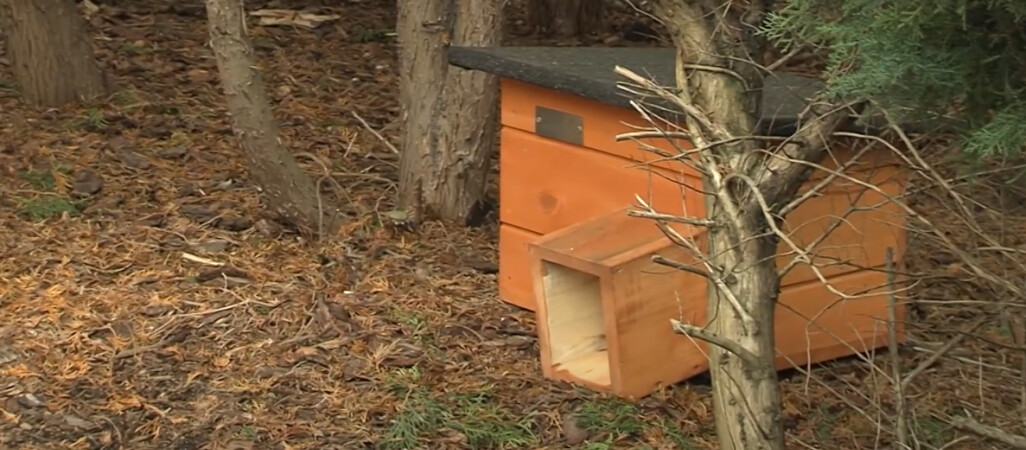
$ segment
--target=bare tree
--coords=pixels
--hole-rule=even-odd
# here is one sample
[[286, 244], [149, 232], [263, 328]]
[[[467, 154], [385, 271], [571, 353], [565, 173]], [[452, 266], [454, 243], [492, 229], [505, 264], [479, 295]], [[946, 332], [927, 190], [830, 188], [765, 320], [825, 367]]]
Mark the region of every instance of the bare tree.
[[46, 106], [55, 106], [109, 94], [114, 85], [97, 63], [88, 36], [84, 20], [71, 0], [0, 0], [0, 32], [6, 34], [8, 53], [13, 63], [13, 72], [25, 99], [35, 104]]
[[233, 120], [233, 128], [242, 145], [249, 171], [267, 196], [270, 206], [286, 220], [307, 234], [329, 235], [335, 232], [339, 223], [335, 208], [331, 203], [322, 198], [319, 188], [299, 166], [294, 157], [282, 143], [263, 81], [257, 69], [252, 46], [246, 31], [244, 6], [242, 0], [206, 0], [209, 32], [229, 110]]
[[562, 37], [576, 36], [592, 30], [602, 21], [602, 15], [605, 10], [605, 0], [528, 0], [528, 18], [531, 25], [547, 34]]
[[448, 45], [473, 46], [499, 45], [501, 36], [502, 2], [466, 0], [399, 1], [398, 36], [400, 47], [400, 94], [403, 126], [400, 172], [400, 201], [405, 207], [414, 209], [418, 220], [431, 216], [472, 225], [481, 219], [481, 206], [485, 191], [490, 157], [497, 145], [498, 81], [494, 75], [450, 67], [445, 56]]
[[[705, 256], [700, 267], [692, 269], [708, 278], [708, 325], [675, 324], [678, 331], [708, 343], [714, 398], [714, 411], [721, 448], [737, 450], [784, 449], [780, 393], [775, 365], [774, 314], [781, 283], [776, 264], [778, 239], [787, 239], [779, 229], [779, 220], [804, 200], [795, 196], [809, 174], [810, 164], [822, 160], [828, 137], [846, 116], [829, 105], [815, 103], [797, 133], [783, 144], [768, 146], [768, 141], [756, 137], [764, 69], [761, 61], [765, 44], [755, 34], [767, 9], [764, 1], [723, 2], [718, 0], [657, 0], [654, 5], [656, 16], [663, 21], [677, 50], [676, 79], [679, 94], [657, 91], [684, 113], [687, 130], [682, 132], [697, 147], [685, 157], [702, 176], [707, 218], [677, 218], [673, 220], [707, 228], [707, 248], [672, 235], [680, 243]], [[644, 79], [621, 69], [620, 73], [645, 86]], [[666, 218], [649, 209], [634, 214], [655, 218]], [[673, 234], [663, 221], [664, 232]]]

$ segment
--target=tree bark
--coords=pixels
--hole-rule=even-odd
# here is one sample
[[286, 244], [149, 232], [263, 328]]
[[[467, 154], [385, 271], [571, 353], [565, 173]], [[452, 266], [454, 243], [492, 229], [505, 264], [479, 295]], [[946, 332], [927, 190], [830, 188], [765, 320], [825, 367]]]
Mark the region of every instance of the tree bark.
[[[714, 414], [720, 447], [725, 450], [780, 450], [785, 448], [780, 395], [775, 363], [774, 312], [779, 290], [779, 277], [775, 265], [776, 242], [768, 227], [762, 207], [746, 203], [757, 186], [730, 178], [736, 176], [757, 180], [767, 175], [761, 171], [756, 140], [742, 140], [734, 144], [718, 146], [701, 154], [707, 214], [718, 226], [709, 228], [707, 259], [714, 271], [708, 284], [708, 322], [705, 332], [714, 337], [709, 347], [710, 371], [713, 388]], [[728, 137], [754, 137], [758, 118], [763, 75], [760, 68], [764, 44], [757, 39], [754, 31], [764, 12], [765, 4], [757, 1], [724, 2], [716, 0], [658, 0], [655, 5], [658, 17], [664, 22], [673, 39], [677, 52], [677, 81], [682, 103], [693, 105], [704, 114], [705, 124], [689, 115], [688, 128], [696, 137], [698, 147]]]
[[97, 64], [83, 18], [72, 0], [0, 0], [0, 32], [4, 32], [15, 78], [19, 85], [23, 96], [29, 102], [43, 106], [60, 106], [68, 103], [86, 100], [109, 94], [113, 87], [112, 82]]
[[250, 174], [266, 195], [268, 203], [282, 218], [299, 229], [302, 234], [325, 236], [337, 231], [338, 223], [336, 210], [332, 204], [321, 197], [319, 188], [298, 165], [294, 157], [283, 145], [262, 78], [257, 70], [252, 45], [246, 31], [244, 4], [242, 0], [206, 0], [209, 31], [229, 112], [233, 120], [233, 129], [241, 143]]
[[531, 25], [545, 34], [558, 37], [569, 37], [582, 35], [595, 29], [602, 21], [602, 15], [604, 11], [604, 0], [529, 0], [528, 5], [528, 18]]
[[416, 221], [434, 217], [476, 226], [483, 218], [482, 202], [485, 192], [490, 158], [496, 146], [498, 109], [498, 79], [493, 75], [448, 66], [446, 55], [448, 45], [488, 46], [500, 44], [502, 2], [471, 0], [404, 0], [399, 2], [397, 32], [400, 45], [400, 94], [403, 126], [400, 171], [400, 201], [406, 208], [414, 210]]

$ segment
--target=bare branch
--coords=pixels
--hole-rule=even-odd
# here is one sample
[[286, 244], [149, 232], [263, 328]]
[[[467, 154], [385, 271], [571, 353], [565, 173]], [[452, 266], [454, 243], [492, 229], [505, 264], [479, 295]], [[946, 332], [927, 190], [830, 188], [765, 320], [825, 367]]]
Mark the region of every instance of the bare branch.
[[[706, 267], [708, 280], [714, 284], [720, 293], [724, 296], [741, 319], [745, 326], [754, 327], [754, 320], [749, 312], [741, 306], [741, 303], [729, 288], [723, 278], [721, 273], [709, 263], [707, 259], [702, 258], [703, 254], [702, 252], [692, 239], [683, 237], [677, 231], [660, 221], [656, 221], [657, 226], [674, 242], [692, 252], [692, 254], [701, 260]], [[636, 199], [643, 208], [650, 212], [655, 213], [653, 208], [636, 195]]]
[[[884, 192], [879, 187], [853, 177], [840, 174], [838, 175], [851, 182], [875, 191], [888, 198], [890, 202], [896, 205], [912, 218], [922, 223], [931, 234], [942, 242], [948, 250], [955, 254], [958, 259], [968, 265], [975, 275], [1003, 288], [1017, 296], [1022, 296], [1022, 289], [1017, 285], [984, 269], [965, 251], [964, 247], [953, 242], [950, 237], [939, 231], [937, 227], [928, 219], [914, 210], [906, 204], [893, 199]], [[886, 146], [896, 154], [902, 154], [899, 150], [885, 140], [877, 136], [838, 132], [837, 135], [849, 135], [862, 137], [876, 141]], [[805, 161], [795, 161], [801, 164], [822, 170], [830, 170], [820, 165]]]
[[792, 211], [805, 202], [814, 197], [834, 182], [842, 174], [848, 169], [857, 163], [859, 160], [871, 147], [865, 146], [844, 164], [836, 170], [828, 170], [828, 175], [818, 183], [810, 188], [807, 192], [799, 196], [780, 209], [778, 213], [783, 216]]
[[896, 404], [895, 408], [897, 416], [896, 423], [896, 434], [897, 444], [902, 448], [908, 448], [908, 427], [907, 423], [908, 415], [904, 386], [901, 379], [901, 363], [897, 335], [897, 302], [893, 289], [896, 284], [894, 269], [893, 251], [892, 247], [887, 247], [886, 252], [887, 273], [888, 283], [892, 290], [888, 296], [888, 345], [891, 358], [892, 370], [892, 384], [895, 388]]
[[758, 366], [760, 363], [757, 357], [750, 351], [744, 348], [736, 342], [727, 340], [703, 329], [695, 326], [683, 323], [675, 319], [671, 319], [670, 322], [675, 332], [701, 340], [724, 349], [734, 354], [746, 362], [754, 367]]
[[365, 129], [369, 131], [393, 153], [398, 154], [400, 153], [398, 149], [386, 138], [379, 132], [371, 127], [365, 120], [354, 111], [351, 111], [351, 114], [363, 125]]
[[713, 278], [712, 274], [695, 267], [676, 261], [668, 259], [659, 255], [653, 255], [651, 259], [654, 263], [662, 265], [683, 271], [698, 275], [708, 279]]
[[[774, 203], [792, 197], [804, 180], [803, 173], [809, 169], [798, 162], [803, 161], [820, 161], [825, 151], [829, 135], [840, 125], [847, 115], [841, 113], [848, 106], [832, 107], [819, 106], [820, 114], [798, 130], [789, 140], [778, 147], [778, 151], [790, 155], [785, 158], [769, 158], [759, 167], [754, 169], [754, 180], [758, 180], [755, 190]], [[744, 210], [752, 210], [758, 205], [748, 204], [740, 209]]]
[[795, 259], [801, 262], [807, 263], [818, 280], [832, 293], [842, 298], [850, 298], [849, 295], [839, 291], [829, 282], [818, 267], [813, 264], [810, 256], [785, 233], [779, 229], [775, 219], [771, 214], [771, 210], [765, 199], [754, 180], [744, 175], [735, 173], [727, 176], [730, 178], [735, 178], [741, 180], [749, 186], [755, 200], [759, 206], [758, 210], [762, 212], [768, 227], [797, 254]]
[[676, 139], [691, 139], [691, 134], [684, 131], [670, 131], [657, 129], [655, 130], [651, 130], [621, 133], [616, 135], [615, 138], [616, 142], [632, 139], [659, 138]]
[[651, 219], [668, 222], [672, 222], [702, 227], [706, 228], [716, 226], [716, 222], [712, 220], [694, 217], [685, 217], [673, 214], [658, 213], [651, 210], [647, 211], [631, 210], [627, 211], [628, 216]]
[[1019, 449], [1026, 449], [1026, 437], [1009, 433], [999, 428], [983, 424], [970, 417], [955, 417], [951, 419], [951, 425], [961, 429], [971, 431], [979, 435]]
[[[833, 232], [843, 224], [848, 224], [847, 217], [853, 213], [863, 209], [852, 206], [847, 209], [843, 215], [839, 217], [835, 217], [828, 227], [824, 230], [811, 242], [802, 250], [806, 253], [812, 253], [813, 249], [817, 247], [832, 235]], [[792, 258], [784, 268], [778, 270], [778, 274], [782, 277], [799, 265], [802, 261], [797, 258]], [[859, 201], [866, 191], [862, 190], [858, 195], [851, 203], [855, 203]]]
[[774, 63], [770, 64], [764, 68], [765, 71], [771, 73], [777, 69], [781, 67], [788, 62], [802, 51], [804, 49], [801, 47], [796, 47], [788, 53], [775, 61]]
[[[738, 206], [728, 192], [722, 176], [715, 162], [704, 153], [699, 153], [701, 162], [704, 167], [703, 174], [714, 189], [714, 194], [717, 198], [727, 217], [736, 218], [740, 217]], [[655, 92], [665, 99], [679, 105], [691, 105], [685, 100], [686, 92], [682, 92], [680, 97], [673, 95], [663, 88], [625, 68], [617, 66], [615, 70], [619, 74], [625, 76]], [[734, 244], [733, 249], [740, 248], [739, 243], [744, 237], [735, 219], [727, 222], [727, 226]], [[695, 131], [692, 138], [693, 142], [700, 147], [708, 146], [708, 142], [699, 132]], [[641, 106], [632, 100], [631, 105], [650, 123], [655, 123]], [[694, 130], [698, 130], [697, 118], [688, 117], [688, 124]], [[692, 110], [707, 122], [709, 121], [701, 112], [692, 107]], [[722, 133], [723, 139], [732, 139], [725, 131]]]
[[711, 122], [706, 115], [693, 105], [683, 100], [678, 96], [671, 93], [665, 88], [659, 86], [649, 80], [642, 77], [629, 69], [617, 65], [614, 69], [615, 73], [625, 77], [642, 87], [664, 99], [670, 102], [687, 114], [690, 118], [698, 122], [701, 128], [697, 128], [692, 137], [698, 141], [700, 132], [696, 130], [705, 130], [714, 134], [718, 134], [722, 133], [722, 138], [728, 138], [726, 131], [721, 129]]
[[683, 69], [695, 70], [699, 70], [716, 73], [724, 74], [732, 77], [741, 82], [745, 90], [749, 90], [750, 88], [746, 79], [742, 75], [735, 71], [724, 68], [699, 64], [682, 64]]

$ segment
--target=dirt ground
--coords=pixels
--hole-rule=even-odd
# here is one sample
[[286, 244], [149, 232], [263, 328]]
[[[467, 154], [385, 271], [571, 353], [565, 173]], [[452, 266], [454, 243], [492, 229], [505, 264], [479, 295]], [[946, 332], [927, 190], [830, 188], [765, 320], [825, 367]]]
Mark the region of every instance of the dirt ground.
[[[20, 103], [7, 63], [0, 62], [0, 341], [0, 447], [8, 449], [114, 449], [551, 448], [716, 449], [708, 386], [699, 381], [672, 386], [634, 405], [541, 378], [532, 315], [497, 301], [497, 223], [471, 230], [429, 222], [412, 231], [394, 228], [386, 215], [394, 206], [397, 159], [359, 120], [395, 141], [397, 101], [393, 0], [247, 2], [249, 9], [316, 7], [317, 12], [341, 14], [342, 19], [317, 29], [250, 26], [285, 140], [312, 174], [328, 172], [345, 188], [339, 203], [355, 217], [336, 241], [303, 243], [263, 212], [230, 130], [207, 37], [202, 2], [106, 1], [90, 22], [101, 59], [116, 77], [119, 89], [109, 102], [44, 110]], [[858, 412], [888, 388], [863, 361], [851, 359], [816, 369], [822, 384], [796, 374], [784, 377], [786, 423], [793, 442], [817, 448], [872, 448], [877, 438], [873, 422]], [[920, 375], [919, 411], [1018, 408], [1015, 394], [984, 398], [963, 381], [984, 369], [952, 365]], [[644, 21], [623, 13], [592, 38], [560, 45], [653, 45]], [[944, 344], [968, 318], [935, 306], [917, 315], [920, 347]], [[951, 277], [923, 277], [913, 292], [925, 298], [985, 299], [987, 294]], [[930, 449], [960, 437], [943, 420], [924, 412], [915, 425]], [[923, 274], [949, 270], [914, 241], [908, 265]], [[520, 44], [550, 44], [513, 19], [508, 41]], [[1009, 346], [994, 344], [997, 350], [974, 359], [1005, 359]], [[982, 441], [967, 437], [953, 448], [992, 448]], [[910, 365], [925, 357], [910, 348]], [[930, 215], [928, 198], [915, 207]], [[1008, 340], [997, 329], [992, 340]]]

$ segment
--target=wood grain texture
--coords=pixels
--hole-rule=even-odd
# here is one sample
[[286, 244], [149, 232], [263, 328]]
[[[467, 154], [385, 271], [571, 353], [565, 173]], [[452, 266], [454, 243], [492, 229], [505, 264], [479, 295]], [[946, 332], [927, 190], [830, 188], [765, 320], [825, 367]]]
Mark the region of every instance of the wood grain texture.
[[[617, 211], [538, 238], [529, 245], [529, 263], [537, 305], [536, 312], [543, 370], [546, 377], [572, 382], [632, 399], [644, 396], [661, 386], [677, 383], [707, 370], [706, 345], [673, 333], [669, 323], [671, 318], [698, 325], [706, 323], [706, 280], [696, 275], [663, 267], [650, 262], [653, 254], [693, 264], [686, 251], [670, 242], [645, 220], [630, 218]], [[887, 316], [886, 274], [878, 270], [861, 270], [830, 278], [831, 285], [839, 292], [859, 297], [846, 300], [830, 292], [826, 286], [814, 280], [783, 287], [776, 313], [777, 369], [782, 369], [839, 358], [886, 345], [886, 327], [881, 323]], [[904, 340], [904, 309], [899, 307], [899, 337]]]
[[[504, 167], [500, 213], [504, 223], [500, 232], [499, 272], [500, 296], [502, 300], [530, 310], [535, 307], [527, 264], [527, 241], [627, 206], [631, 203], [631, 186], [638, 190], [649, 182], [640, 172], [635, 179], [621, 176], [617, 182], [599, 182], [589, 174], [615, 173], [616, 169], [602, 164], [606, 155], [585, 152], [560, 144], [544, 142], [540, 145], [519, 147], [523, 155], [518, 154], [512, 163]], [[791, 240], [810, 256], [813, 264], [799, 263], [783, 277], [780, 284], [784, 287], [819, 280], [813, 266], [826, 278], [884, 265], [886, 248], [892, 247], [898, 260], [903, 256], [907, 238], [904, 215], [900, 208], [887, 200], [887, 196], [899, 196], [905, 185], [893, 168], [866, 174], [865, 180], [879, 187], [881, 193], [848, 182], [846, 191], [841, 183], [826, 194], [811, 199], [788, 216], [781, 226]], [[579, 236], [573, 246], [590, 245], [587, 239], [601, 239], [609, 254], [618, 254], [623, 258], [631, 258], [640, 243], [619, 231], [610, 231], [604, 236]], [[657, 186], [654, 204], [659, 211], [680, 213], [683, 208], [673, 209], [667, 205], [680, 204], [679, 187], [656, 178], [652, 184]], [[576, 158], [586, 170], [568, 172], [561, 176], [547, 176], [531, 163], [574, 158], [574, 151], [585, 154]], [[778, 245], [777, 265], [781, 269], [800, 256], [782, 240]], [[687, 203], [702, 205], [697, 198]], [[593, 165], [583, 161], [599, 160]], [[825, 239], [819, 238], [829, 232]]]
[[653, 174], [643, 168], [629, 168], [630, 162], [612, 155], [566, 144], [505, 126], [501, 131], [500, 174], [500, 221], [540, 234], [544, 234], [633, 203], [637, 194], [659, 210], [669, 213], [685, 213], [685, 201], [689, 215], [703, 215], [702, 198], [693, 190], [684, 190], [677, 180], [695, 187], [699, 183], [698, 179], [665, 169], [657, 170], [662, 177]]
[[[641, 150], [637, 141], [616, 141], [616, 135], [653, 127], [642, 116], [632, 109], [607, 104], [525, 83], [503, 78], [500, 82], [501, 90], [501, 122], [503, 127], [513, 128], [529, 133], [535, 133], [535, 107], [540, 106], [579, 116], [583, 122], [583, 147], [627, 159], [627, 164], [659, 160], [657, 155]], [[646, 138], [639, 141], [675, 155], [681, 150], [694, 148], [689, 141], [682, 139], [667, 140], [660, 138]], [[669, 161], [660, 161], [657, 166], [678, 171], [680, 164]], [[663, 125], [662, 129], [671, 130], [671, 126]]]
[[[680, 163], [665, 161], [656, 163], [652, 172], [637, 163], [655, 161], [657, 156], [639, 149], [637, 142], [615, 142], [615, 135], [646, 123], [635, 111], [513, 80], [502, 79], [500, 218], [504, 228], [500, 233], [500, 298], [528, 310], [534, 308], [526, 262], [526, 239], [545, 234], [634, 203], [636, 193], [661, 212], [704, 217], [704, 202], [696, 188], [701, 184], [695, 171]], [[889, 154], [873, 151], [847, 172], [850, 176], [880, 187], [884, 195], [838, 178], [822, 194], [810, 200], [789, 215], [783, 226], [795, 243], [804, 248], [817, 239], [824, 231], [835, 228], [828, 238], [814, 247], [811, 254], [825, 276], [832, 276], [882, 264], [885, 248], [892, 245], [900, 258], [905, 244], [904, 217], [896, 206], [885, 201], [885, 195], [896, 195], [903, 191], [905, 182]], [[535, 135], [535, 109], [538, 105], [581, 116], [583, 125], [581, 146]], [[849, 142], [837, 141], [822, 164], [828, 169], [837, 168], [858, 150]], [[808, 264], [800, 263], [781, 281], [784, 286], [813, 280], [816, 276]], [[778, 264], [782, 267], [797, 256], [782, 242]], [[647, 139], [643, 142], [670, 152], [678, 150], [663, 139]], [[817, 170], [798, 194], [822, 180], [826, 173]], [[682, 149], [691, 148], [690, 143], [679, 139], [674, 142]], [[863, 210], [849, 214], [845, 213], [852, 204]], [[685, 190], [680, 183], [693, 187]]]
[[535, 310], [535, 304], [531, 277], [528, 268], [528, 250], [527, 245], [541, 235], [506, 224], [501, 224], [499, 234], [499, 297], [503, 301], [531, 311]]

